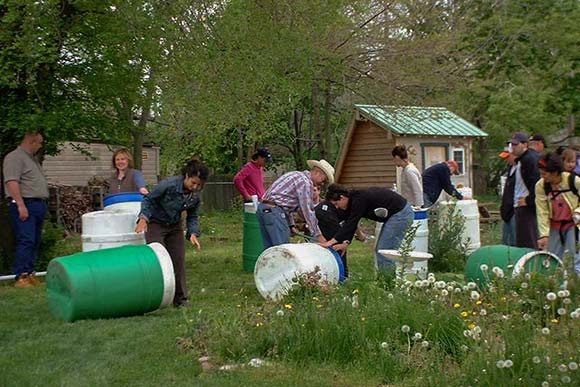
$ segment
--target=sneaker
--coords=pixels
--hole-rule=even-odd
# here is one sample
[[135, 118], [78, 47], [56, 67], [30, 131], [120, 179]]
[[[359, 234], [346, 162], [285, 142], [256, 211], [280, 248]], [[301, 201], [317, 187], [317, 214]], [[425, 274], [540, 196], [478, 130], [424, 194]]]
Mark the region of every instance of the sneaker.
[[174, 302], [174, 307], [179, 308], [189, 307], [189, 303], [188, 299], [184, 299], [179, 301]]
[[385, 208], [382, 207], [374, 209], [374, 212], [375, 216], [383, 218], [386, 218], [388, 215], [388, 210]]
[[20, 274], [14, 285], [16, 287], [20, 288], [24, 288], [33, 287], [34, 285], [30, 282], [29, 277], [30, 276], [26, 273]]

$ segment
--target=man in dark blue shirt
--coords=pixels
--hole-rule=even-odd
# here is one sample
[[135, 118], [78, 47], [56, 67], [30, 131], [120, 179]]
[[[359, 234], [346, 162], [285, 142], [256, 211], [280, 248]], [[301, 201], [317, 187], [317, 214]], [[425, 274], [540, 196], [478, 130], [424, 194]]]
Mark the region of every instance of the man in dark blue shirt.
[[187, 216], [187, 228], [186, 237], [197, 249], [201, 248], [198, 238], [200, 234], [199, 227], [199, 211], [201, 203], [201, 189], [209, 174], [209, 169], [200, 161], [195, 159], [188, 162], [183, 169], [181, 176], [170, 177], [161, 181], [148, 195], [144, 196], [135, 232], [145, 232], [146, 242], [151, 243], [156, 242], [160, 243], [166, 248], [172, 259], [175, 276], [175, 293], [173, 302], [174, 306], [178, 307], [187, 305], [188, 295], [185, 271], [185, 242], [181, 222], [181, 213], [186, 210]]
[[451, 181], [451, 174], [458, 174], [459, 167], [456, 161], [452, 160], [436, 164], [426, 169], [423, 175], [423, 185], [424, 203], [423, 207], [430, 207], [436, 202], [440, 195], [442, 190], [452, 196], [455, 196], [458, 200], [462, 200], [463, 196], [455, 188]]

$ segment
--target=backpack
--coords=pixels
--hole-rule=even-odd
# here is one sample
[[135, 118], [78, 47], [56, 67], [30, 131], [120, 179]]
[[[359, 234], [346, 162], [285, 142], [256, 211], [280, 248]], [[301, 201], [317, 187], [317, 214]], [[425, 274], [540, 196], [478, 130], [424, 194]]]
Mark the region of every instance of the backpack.
[[[554, 192], [561, 193], [570, 192], [570, 191], [580, 199], [580, 195], [574, 183], [575, 183], [575, 178], [579, 175], [577, 175], [573, 172], [569, 174], [568, 184], [570, 188], [566, 190], [558, 190]], [[552, 188], [550, 184], [544, 181], [544, 190], [547, 197], [550, 192], [552, 192]]]

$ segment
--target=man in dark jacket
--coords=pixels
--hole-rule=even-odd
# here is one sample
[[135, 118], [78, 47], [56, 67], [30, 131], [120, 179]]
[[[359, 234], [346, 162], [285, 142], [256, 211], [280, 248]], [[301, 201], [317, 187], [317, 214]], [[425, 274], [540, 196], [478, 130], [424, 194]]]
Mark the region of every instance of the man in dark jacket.
[[515, 154], [505, 151], [500, 153], [500, 157], [506, 161], [507, 166], [502, 177], [505, 177], [505, 181], [501, 198], [500, 215], [503, 221], [502, 230], [502, 245], [516, 246], [516, 238], [514, 208], [514, 197], [515, 175]]
[[537, 225], [535, 201], [535, 185], [540, 178], [536, 155], [528, 150], [528, 136], [520, 132], [515, 132], [510, 141], [512, 152], [516, 157], [515, 177], [514, 188], [514, 203], [516, 230], [516, 246], [519, 247], [537, 248], [538, 230]]
[[442, 190], [446, 192], [450, 195], [455, 196], [458, 200], [462, 200], [463, 196], [455, 188], [451, 181], [451, 174], [458, 174], [459, 167], [456, 161], [452, 160], [447, 161], [436, 164], [426, 169], [423, 175], [423, 187], [424, 203], [423, 207], [430, 207], [436, 202], [440, 195]]

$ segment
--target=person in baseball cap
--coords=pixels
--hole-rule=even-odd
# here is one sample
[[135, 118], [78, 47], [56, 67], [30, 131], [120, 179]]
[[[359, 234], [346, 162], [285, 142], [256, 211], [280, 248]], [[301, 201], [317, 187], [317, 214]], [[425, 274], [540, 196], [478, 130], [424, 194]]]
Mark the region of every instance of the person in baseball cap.
[[265, 192], [264, 181], [263, 177], [265, 164], [273, 159], [268, 149], [264, 147], [261, 147], [256, 149], [249, 162], [245, 164], [239, 172], [235, 176], [233, 182], [236, 188], [242, 196], [245, 202], [252, 202], [252, 196], [257, 196], [257, 200], [261, 200], [261, 199]]
[[443, 190], [452, 196], [454, 196], [459, 200], [463, 200], [463, 195], [456, 189], [451, 180], [451, 175], [455, 175], [459, 174], [459, 168], [458, 163], [454, 160], [449, 160], [447, 161], [438, 163], [426, 169], [423, 174], [423, 187], [424, 203], [423, 207], [431, 207], [438, 199]]
[[533, 134], [529, 139], [529, 148], [534, 149], [536, 152], [541, 153], [545, 150], [546, 146], [546, 142], [544, 137], [540, 134]]

